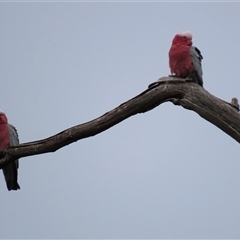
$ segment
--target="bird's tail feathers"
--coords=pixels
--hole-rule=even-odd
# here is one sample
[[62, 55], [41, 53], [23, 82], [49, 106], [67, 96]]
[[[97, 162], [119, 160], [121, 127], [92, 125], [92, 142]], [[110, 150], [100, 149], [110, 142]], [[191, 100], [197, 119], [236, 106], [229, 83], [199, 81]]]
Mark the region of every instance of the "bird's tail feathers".
[[198, 73], [197, 71], [192, 71], [191, 73], [193, 82], [194, 82], [203, 87], [203, 82], [202, 78]]
[[19, 184], [15, 181], [8, 181], [10, 182], [6, 182], [8, 190], [11, 191], [12, 190], [16, 190], [20, 189], [20, 188]]

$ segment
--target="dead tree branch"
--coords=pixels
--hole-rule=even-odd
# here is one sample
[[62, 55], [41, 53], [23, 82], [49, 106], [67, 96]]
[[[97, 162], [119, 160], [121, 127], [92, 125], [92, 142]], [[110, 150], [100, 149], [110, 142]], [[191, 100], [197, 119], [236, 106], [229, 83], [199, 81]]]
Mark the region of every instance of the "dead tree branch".
[[179, 105], [186, 109], [195, 111], [197, 113], [203, 118], [215, 125], [238, 142], [240, 143], [240, 115], [237, 109], [236, 105], [226, 102], [212, 95], [203, 88], [196, 84], [191, 82], [187, 82], [183, 79], [168, 77], [164, 77], [149, 85], [149, 88], [140, 94], [101, 116], [91, 121], [67, 129], [53, 136], [42, 140], [21, 144], [17, 146], [7, 148], [1, 153], [2, 157], [0, 160], [0, 168], [1, 168], [11, 161], [13, 161], [18, 158], [51, 152], [54, 152], [63, 147], [84, 138], [90, 137], [100, 133], [128, 118], [136, 114], [146, 112], [165, 102], [169, 101], [176, 105]]

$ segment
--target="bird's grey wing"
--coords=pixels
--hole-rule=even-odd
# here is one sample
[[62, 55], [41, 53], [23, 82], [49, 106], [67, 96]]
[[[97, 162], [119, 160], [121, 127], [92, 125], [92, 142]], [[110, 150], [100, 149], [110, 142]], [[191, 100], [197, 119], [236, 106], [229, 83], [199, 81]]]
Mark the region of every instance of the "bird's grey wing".
[[9, 124], [8, 125], [10, 137], [10, 146], [14, 146], [19, 144], [19, 139], [18, 134], [16, 129], [13, 125]]
[[[10, 146], [14, 146], [19, 144], [19, 139], [18, 134], [16, 129], [13, 125], [9, 124], [8, 125], [10, 137]], [[18, 169], [18, 160], [15, 161], [17, 167]]]
[[192, 62], [194, 67], [197, 74], [197, 77], [200, 85], [204, 84], [203, 83], [202, 75], [203, 75], [202, 67], [201, 62], [203, 58], [200, 51], [197, 47], [192, 46], [190, 49], [190, 54], [192, 58]]

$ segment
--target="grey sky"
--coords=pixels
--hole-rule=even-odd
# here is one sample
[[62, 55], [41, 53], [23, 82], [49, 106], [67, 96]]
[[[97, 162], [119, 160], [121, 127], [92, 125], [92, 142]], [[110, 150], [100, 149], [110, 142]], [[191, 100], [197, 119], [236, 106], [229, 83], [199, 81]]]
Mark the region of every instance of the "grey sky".
[[[0, 177], [0, 203], [0, 238], [240, 238], [240, 148], [238, 143], [213, 125], [203, 119], [194, 112], [166, 103], [145, 114], [137, 115], [94, 137], [79, 141], [54, 153], [20, 159], [19, 182], [22, 190], [15, 192], [8, 192], [3, 177]], [[1, 75], [0, 108], [6, 112], [9, 120], [18, 129], [21, 143], [48, 137], [70, 127], [94, 119], [145, 90], [150, 83], [169, 74], [168, 59], [168, 52], [172, 39], [177, 32], [188, 30], [192, 31], [194, 44], [200, 49], [203, 55], [204, 87], [212, 94], [227, 101], [234, 97], [240, 98], [239, 56], [240, 52], [239, 43], [240, 3], [235, 3], [15, 3], [0, 2], [0, 71]]]

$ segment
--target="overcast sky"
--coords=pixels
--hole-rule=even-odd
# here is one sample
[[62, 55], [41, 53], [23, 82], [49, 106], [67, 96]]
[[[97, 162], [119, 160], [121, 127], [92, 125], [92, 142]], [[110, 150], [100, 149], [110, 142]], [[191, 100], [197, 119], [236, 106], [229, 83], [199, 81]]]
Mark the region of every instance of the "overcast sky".
[[[0, 177], [0, 238], [240, 238], [240, 144], [194, 112], [167, 102], [149, 112], [132, 117], [96, 136], [82, 140], [65, 147], [54, 153], [40, 155], [20, 159], [19, 180], [21, 190], [8, 192], [3, 176]], [[6, 112], [9, 120], [18, 130], [21, 143], [46, 138], [65, 129], [91, 120], [114, 108], [145, 90], [149, 84], [161, 77], [170, 74], [168, 63], [168, 53], [172, 39], [176, 33], [186, 30], [192, 31], [194, 45], [200, 49], [203, 55], [204, 88], [212, 94], [226, 101], [230, 101], [232, 97], [240, 97], [239, 57], [240, 53], [239, 41], [240, 3], [139, 3], [82, 3], [42, 3], [18, 3], [0, 2], [0, 109]]]

